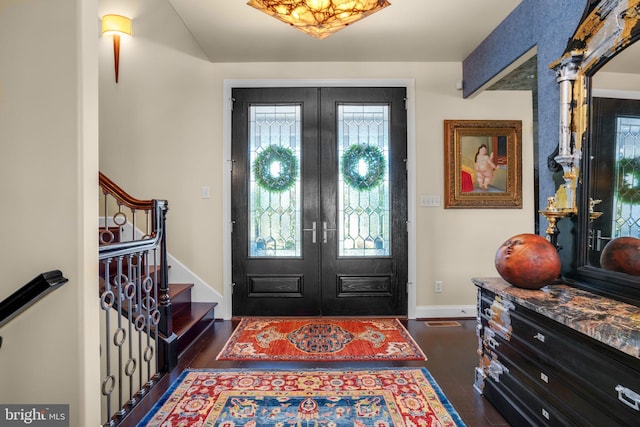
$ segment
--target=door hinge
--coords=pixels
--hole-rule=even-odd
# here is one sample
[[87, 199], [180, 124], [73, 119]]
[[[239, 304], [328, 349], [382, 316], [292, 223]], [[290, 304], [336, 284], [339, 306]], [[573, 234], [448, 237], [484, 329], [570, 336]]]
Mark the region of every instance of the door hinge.
[[232, 282], [230, 288], [231, 286], [231, 294], [235, 293], [234, 292], [234, 289], [236, 284], [235, 282]]
[[229, 165], [229, 172], [233, 173], [233, 169], [235, 162], [235, 160], [230, 159], [228, 160], [227, 161]]
[[407, 97], [403, 98], [404, 100], [404, 104], [405, 110], [408, 110], [408, 98]]
[[233, 220], [230, 222], [231, 226], [231, 233], [235, 232], [234, 231], [234, 229], [236, 222], [237, 221]]
[[234, 108], [234, 104], [236, 99], [232, 97], [230, 99], [229, 97], [230, 105], [230, 109], [232, 112]]

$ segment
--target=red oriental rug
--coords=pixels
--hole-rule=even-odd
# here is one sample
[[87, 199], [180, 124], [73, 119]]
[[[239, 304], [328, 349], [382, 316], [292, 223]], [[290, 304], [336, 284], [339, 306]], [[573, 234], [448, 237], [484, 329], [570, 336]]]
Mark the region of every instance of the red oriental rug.
[[418, 426], [427, 427], [466, 426], [427, 370], [423, 368], [393, 368], [395, 369], [336, 371], [264, 371], [188, 370], [184, 372], [138, 425], [142, 427], [196, 426], [201, 427], [278, 427], [310, 426], [361, 427]]
[[221, 352], [217, 355], [217, 360], [255, 361], [259, 360], [278, 361], [362, 361], [426, 360], [425, 355], [398, 319], [358, 319], [306, 318], [271, 319], [267, 318], [243, 318]]

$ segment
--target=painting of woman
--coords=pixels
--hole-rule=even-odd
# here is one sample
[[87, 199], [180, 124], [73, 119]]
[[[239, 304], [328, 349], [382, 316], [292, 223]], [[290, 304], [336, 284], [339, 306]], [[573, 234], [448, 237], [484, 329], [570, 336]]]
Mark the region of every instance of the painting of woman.
[[474, 158], [477, 184], [479, 188], [484, 190], [488, 190], [490, 184], [493, 179], [494, 171], [498, 168], [494, 162], [494, 153], [488, 154], [487, 155], [488, 149], [486, 144], [480, 144]]

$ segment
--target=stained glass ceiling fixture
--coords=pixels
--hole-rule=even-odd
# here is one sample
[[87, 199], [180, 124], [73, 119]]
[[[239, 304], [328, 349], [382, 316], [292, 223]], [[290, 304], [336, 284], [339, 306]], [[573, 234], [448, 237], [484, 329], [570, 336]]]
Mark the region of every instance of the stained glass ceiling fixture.
[[250, 0], [247, 4], [281, 21], [286, 23], [303, 32], [319, 39], [323, 39], [353, 23], [390, 5], [389, 1], [385, 0]]

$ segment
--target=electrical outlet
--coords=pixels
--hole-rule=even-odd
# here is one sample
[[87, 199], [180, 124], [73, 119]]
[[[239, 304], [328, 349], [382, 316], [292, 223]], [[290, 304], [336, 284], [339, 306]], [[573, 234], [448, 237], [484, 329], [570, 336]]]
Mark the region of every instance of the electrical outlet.
[[441, 293], [443, 290], [443, 282], [441, 281], [435, 281], [435, 287], [434, 291], [437, 293]]

